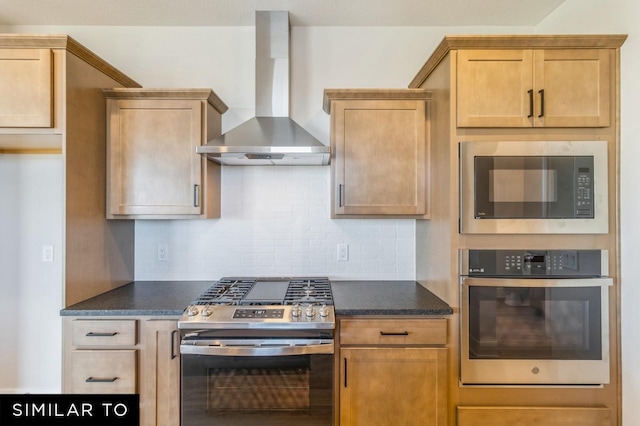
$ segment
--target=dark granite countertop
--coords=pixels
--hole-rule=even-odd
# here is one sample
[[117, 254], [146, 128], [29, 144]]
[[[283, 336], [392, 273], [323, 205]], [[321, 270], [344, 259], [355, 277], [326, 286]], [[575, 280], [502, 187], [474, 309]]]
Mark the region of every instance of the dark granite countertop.
[[331, 281], [336, 315], [451, 315], [453, 312], [451, 307], [438, 297], [415, 281]]
[[[186, 306], [212, 285], [213, 281], [136, 281], [105, 293], [78, 303], [61, 310], [61, 316], [180, 316]], [[415, 281], [335, 281], [331, 280], [336, 315], [452, 315], [452, 309], [443, 301]]]
[[194, 300], [208, 288], [212, 285], [213, 281], [136, 281], [73, 305], [61, 310], [61, 316], [180, 316], [188, 304]]

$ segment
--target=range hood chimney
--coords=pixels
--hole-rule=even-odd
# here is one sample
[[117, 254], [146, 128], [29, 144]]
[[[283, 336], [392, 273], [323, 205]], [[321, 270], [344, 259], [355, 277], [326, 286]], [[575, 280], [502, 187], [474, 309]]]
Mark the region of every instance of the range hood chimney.
[[289, 117], [289, 35], [290, 29], [288, 11], [256, 11], [256, 97], [255, 106], [256, 116], [204, 145], [196, 148], [196, 152], [205, 156], [210, 160], [227, 165], [329, 165], [330, 148], [317, 140]]

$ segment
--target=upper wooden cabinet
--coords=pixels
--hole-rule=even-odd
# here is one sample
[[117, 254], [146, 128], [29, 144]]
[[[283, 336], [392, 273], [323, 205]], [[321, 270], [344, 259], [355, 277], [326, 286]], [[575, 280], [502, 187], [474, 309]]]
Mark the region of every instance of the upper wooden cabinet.
[[53, 55], [51, 49], [0, 49], [0, 100], [0, 127], [53, 127], [53, 66]]
[[465, 127], [607, 127], [610, 121], [609, 107], [610, 97], [610, 51], [606, 49], [578, 49], [542, 50], [521, 49], [517, 50], [460, 50], [457, 54], [457, 126]]
[[386, 90], [345, 89], [341, 90], [325, 90], [324, 111], [331, 114], [332, 176], [332, 217], [403, 216], [426, 217], [428, 210], [427, 182], [428, 176], [428, 165], [427, 108], [429, 93], [422, 90]]
[[453, 123], [460, 128], [544, 128], [570, 127], [574, 128], [607, 127], [612, 123], [612, 104], [616, 88], [613, 77], [616, 69], [616, 51], [627, 37], [623, 35], [587, 35], [517, 36], [449, 36], [444, 39], [410, 84], [411, 88], [423, 87], [425, 80], [444, 64], [452, 69], [450, 87], [456, 115]]
[[228, 108], [210, 89], [175, 89], [165, 90], [143, 89], [116, 89], [104, 91], [107, 97], [108, 142], [107, 147], [108, 175], [107, 202], [107, 218], [114, 219], [149, 218], [153, 219], [172, 218], [203, 218], [220, 217], [220, 166], [207, 160], [195, 153], [195, 147], [220, 134], [221, 130], [221, 115]]

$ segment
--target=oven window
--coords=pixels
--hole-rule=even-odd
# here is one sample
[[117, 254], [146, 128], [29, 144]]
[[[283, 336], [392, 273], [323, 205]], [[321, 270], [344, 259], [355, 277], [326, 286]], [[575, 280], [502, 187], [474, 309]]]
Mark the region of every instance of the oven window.
[[541, 359], [564, 360], [600, 360], [602, 355], [601, 287], [572, 287], [550, 288], [528, 287], [497, 287], [469, 286], [469, 359]]
[[299, 424], [325, 426], [332, 425], [333, 381], [333, 355], [320, 354], [314, 355], [259, 357], [245, 357], [194, 355], [182, 354], [182, 424], [192, 425], [223, 426], [270, 424]]
[[574, 157], [562, 156], [520, 156], [488, 157], [477, 156], [475, 160], [475, 218], [569, 218], [575, 216], [574, 195]]

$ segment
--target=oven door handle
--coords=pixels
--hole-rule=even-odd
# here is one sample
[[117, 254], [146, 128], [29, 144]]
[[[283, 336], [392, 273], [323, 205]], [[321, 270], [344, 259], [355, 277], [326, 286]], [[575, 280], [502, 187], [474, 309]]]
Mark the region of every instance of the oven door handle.
[[464, 286], [495, 287], [541, 287], [592, 287], [613, 286], [613, 279], [609, 277], [595, 278], [570, 278], [564, 279], [552, 278], [548, 279], [540, 278], [526, 278], [522, 279], [487, 277], [478, 278], [474, 277], [463, 277], [462, 282]]
[[255, 341], [238, 342], [237, 340], [226, 341], [222, 340], [204, 340], [182, 341], [180, 348], [180, 354], [186, 354], [220, 356], [283, 356], [317, 354], [334, 354], [334, 341], [331, 339], [316, 339], [310, 340], [302, 339], [294, 342], [289, 340], [275, 342]]

